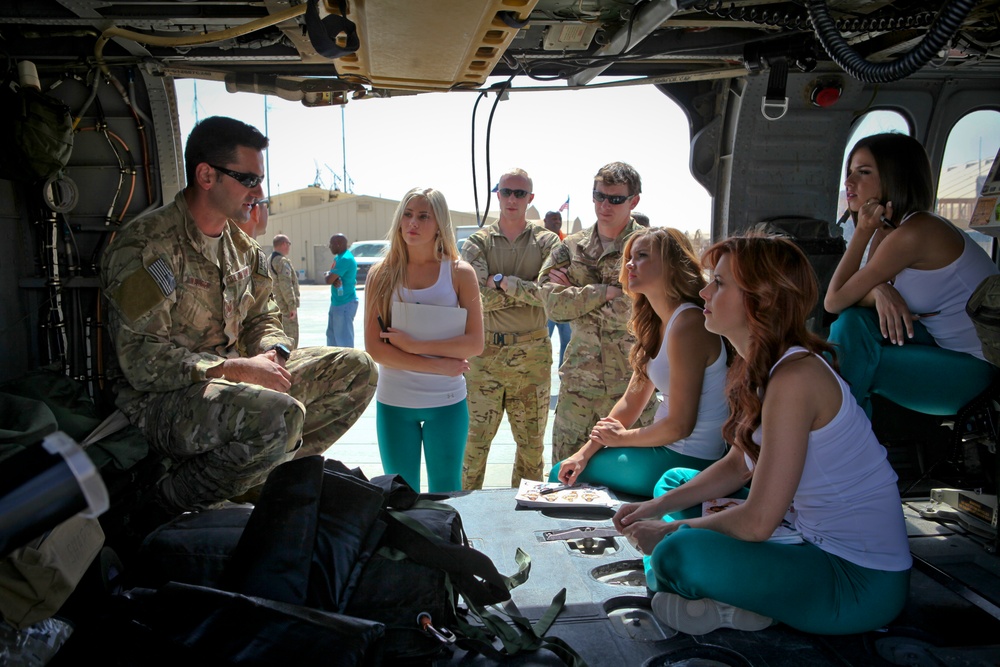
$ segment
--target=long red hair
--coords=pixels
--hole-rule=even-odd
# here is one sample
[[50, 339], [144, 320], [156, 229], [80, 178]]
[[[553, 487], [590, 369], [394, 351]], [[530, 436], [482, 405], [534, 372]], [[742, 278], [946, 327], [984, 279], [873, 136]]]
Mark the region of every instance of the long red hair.
[[756, 463], [760, 450], [751, 438], [761, 422], [762, 400], [768, 384], [772, 367], [789, 347], [799, 345], [814, 353], [829, 353], [832, 359], [833, 345], [806, 328], [806, 321], [818, 298], [818, 287], [814, 270], [805, 255], [794, 242], [785, 237], [750, 234], [727, 239], [713, 245], [703, 254], [702, 261], [706, 267], [715, 268], [723, 255], [728, 255], [734, 281], [742, 291], [747, 324], [750, 334], [748, 348], [733, 361], [728, 375], [726, 392], [731, 414], [723, 426], [724, 440], [746, 452]]

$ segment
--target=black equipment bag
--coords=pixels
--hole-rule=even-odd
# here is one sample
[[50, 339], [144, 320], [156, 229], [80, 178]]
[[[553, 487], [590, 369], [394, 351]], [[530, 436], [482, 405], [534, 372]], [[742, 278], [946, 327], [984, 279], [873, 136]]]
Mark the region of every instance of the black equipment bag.
[[130, 575], [134, 585], [156, 590], [169, 582], [214, 588], [218, 588], [226, 573], [233, 552], [241, 537], [252, 511], [251, 506], [236, 505], [220, 509], [182, 514], [156, 529], [146, 537], [138, 551], [135, 570]]
[[[349, 470], [342, 463], [317, 456], [288, 461], [271, 472], [231, 560], [225, 582], [227, 590], [350, 615], [386, 625], [383, 654], [386, 666], [426, 662], [453, 645], [501, 660], [520, 651], [548, 648], [567, 664], [584, 665], [577, 654], [558, 638], [543, 636], [562, 608], [566, 590], [561, 591], [544, 617], [533, 626], [510, 601], [510, 590], [527, 579], [531, 560], [519, 549], [517, 557], [519, 572], [509, 578], [500, 574], [488, 556], [470, 547], [456, 509], [430, 495], [417, 494], [396, 474], [367, 480], [359, 469]], [[486, 607], [505, 601], [504, 619], [488, 611]], [[501, 642], [503, 650], [494, 647], [494, 638]]]
[[382, 509], [382, 495], [378, 488], [368, 483], [359, 472], [355, 475], [339, 462], [312, 456], [285, 462], [270, 473], [230, 562], [223, 588], [249, 595], [336, 612], [342, 612], [363, 567], [374, 551], [386, 526], [379, 519]]
[[[368, 481], [359, 470], [349, 470], [339, 462], [316, 456], [286, 462], [269, 475], [255, 508], [235, 507], [181, 516], [152, 534], [143, 546], [137, 586], [174, 591], [170, 595], [210, 596], [212, 588], [230, 591], [259, 605], [275, 603], [274, 609], [309, 609], [359, 618], [383, 634], [365, 645], [368, 651], [376, 643], [384, 665], [425, 664], [454, 647], [502, 662], [515, 653], [546, 648], [568, 665], [585, 664], [560, 638], [544, 636], [564, 605], [565, 589], [559, 593], [540, 621], [532, 625], [511, 602], [509, 590], [527, 580], [531, 559], [519, 549], [516, 558], [519, 572], [509, 577], [500, 574], [488, 556], [470, 547], [458, 511], [438, 497], [414, 492], [399, 476], [387, 475]], [[222, 631], [209, 623], [174, 629], [161, 618], [159, 630], [172, 629], [178, 637]], [[490, 606], [505, 602], [499, 615], [488, 610]], [[302, 641], [308, 641], [309, 627], [301, 628]], [[223, 640], [205, 636], [208, 646]]]
[[[440, 652], [443, 645], [457, 642], [456, 631], [466, 636], [470, 630], [458, 616], [460, 594], [470, 605], [482, 607], [511, 599], [509, 590], [527, 579], [527, 565], [523, 566], [517, 576], [509, 578], [501, 575], [486, 555], [470, 547], [458, 512], [451, 505], [433, 500], [430, 495], [418, 495], [397, 475], [375, 477], [371, 482], [383, 489], [385, 504], [381, 520], [387, 525], [379, 547], [366, 564], [358, 584], [344, 612], [350, 615], [382, 622], [386, 625], [386, 656], [398, 661], [423, 658]], [[475, 641], [488, 641], [484, 634]], [[421, 619], [430, 627], [424, 629]]]

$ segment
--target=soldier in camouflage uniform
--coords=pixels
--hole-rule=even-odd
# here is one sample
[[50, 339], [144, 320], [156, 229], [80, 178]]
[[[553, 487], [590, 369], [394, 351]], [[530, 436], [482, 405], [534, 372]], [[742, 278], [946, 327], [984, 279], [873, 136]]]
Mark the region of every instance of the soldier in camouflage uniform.
[[533, 198], [531, 178], [522, 169], [513, 169], [502, 175], [496, 188], [500, 212], [498, 221], [472, 234], [462, 246], [462, 257], [476, 269], [482, 298], [485, 335], [485, 346], [482, 355], [469, 359], [470, 370], [466, 372], [470, 425], [463, 469], [463, 489], [482, 489], [489, 450], [505, 409], [517, 447], [511, 482], [515, 488], [521, 479], [542, 480], [544, 435], [549, 409], [552, 353], [540, 291], [536, 281], [540, 269], [559, 239], [540, 225], [527, 223], [526, 208]]
[[[628, 356], [635, 339], [627, 330], [632, 302], [618, 283], [622, 249], [628, 236], [640, 227], [629, 215], [640, 199], [641, 179], [633, 167], [615, 161], [603, 167], [596, 173], [593, 193], [597, 223], [591, 227], [567, 236], [553, 251], [540, 272], [539, 278], [549, 319], [572, 323], [572, 335], [560, 371], [560, 390], [554, 418], [552, 464], [556, 463], [575, 453], [588, 439], [593, 426], [608, 413], [627, 388], [631, 373]], [[652, 422], [656, 406], [655, 393], [639, 418], [643, 427]]]
[[290, 239], [282, 234], [277, 234], [272, 241], [273, 251], [269, 259], [268, 268], [272, 283], [272, 293], [278, 307], [281, 317], [281, 324], [285, 333], [292, 341], [292, 349], [298, 347], [299, 329], [297, 314], [300, 303], [300, 293], [297, 273], [287, 256], [291, 248]]
[[254, 203], [262, 197], [263, 150], [268, 140], [251, 126], [229, 118], [212, 117], [196, 125], [188, 140], [185, 155], [188, 186], [169, 204], [138, 219], [119, 231], [101, 259], [101, 284], [110, 306], [109, 328], [123, 377], [118, 388], [117, 404], [172, 466], [157, 484], [154, 499], [167, 513], [210, 508], [261, 483], [272, 468], [295, 455], [320, 454], [360, 416], [374, 393], [377, 371], [365, 352], [316, 347], [287, 354], [289, 339], [280, 328], [263, 251], [230, 221], [247, 221]]

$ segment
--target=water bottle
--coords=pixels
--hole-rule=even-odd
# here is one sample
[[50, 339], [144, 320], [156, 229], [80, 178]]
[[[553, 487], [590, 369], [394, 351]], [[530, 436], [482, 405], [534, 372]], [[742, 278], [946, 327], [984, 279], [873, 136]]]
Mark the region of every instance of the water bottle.
[[336, 290], [337, 297], [338, 296], [343, 296], [344, 294], [344, 289], [342, 281], [341, 283], [337, 285]]

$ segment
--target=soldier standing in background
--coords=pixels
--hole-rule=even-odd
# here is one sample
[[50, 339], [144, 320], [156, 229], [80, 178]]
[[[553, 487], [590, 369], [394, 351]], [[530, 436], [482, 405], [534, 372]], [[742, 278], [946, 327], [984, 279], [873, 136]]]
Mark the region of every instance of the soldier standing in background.
[[[639, 174], [629, 164], [614, 162], [601, 168], [595, 176], [593, 197], [597, 222], [591, 227], [567, 236], [551, 253], [539, 275], [548, 318], [557, 322], [572, 322], [572, 336], [560, 371], [560, 390], [554, 418], [552, 460], [553, 465], [574, 454], [589, 438], [594, 425], [611, 410], [618, 398], [625, 394], [631, 373], [628, 356], [635, 339], [627, 330], [632, 300], [623, 293], [619, 280], [622, 248], [627, 237], [641, 227], [629, 215], [640, 199], [641, 181]], [[643, 426], [652, 423], [657, 399], [654, 393], [638, 422]]]
[[269, 274], [272, 280], [272, 292], [281, 316], [281, 324], [285, 333], [292, 341], [291, 345], [292, 349], [298, 348], [299, 328], [297, 313], [300, 303], [300, 293], [297, 273], [288, 258], [291, 247], [290, 239], [286, 235], [278, 234], [272, 240], [272, 252], [268, 265]]
[[[571, 325], [567, 322], [556, 322], [550, 319], [547, 322], [548, 333], [550, 338], [555, 330], [558, 330], [560, 344], [559, 353], [559, 366], [562, 365], [565, 359], [565, 351], [572, 334]], [[562, 217], [560, 211], [548, 211], [544, 218], [544, 225], [546, 229], [558, 235], [560, 240], [565, 239], [566, 234], [561, 231], [562, 225]]]
[[469, 360], [470, 370], [466, 372], [470, 423], [463, 473], [463, 489], [482, 489], [489, 449], [506, 410], [517, 449], [511, 480], [512, 487], [518, 486], [522, 478], [541, 481], [544, 467], [543, 449], [550, 399], [552, 353], [537, 276], [541, 267], [558, 241], [558, 236], [536, 224], [527, 224], [526, 210], [533, 197], [531, 180], [525, 170], [512, 169], [501, 176], [496, 189], [499, 206], [499, 221], [471, 234], [462, 247], [462, 257], [476, 269], [482, 298], [485, 335], [485, 346], [482, 354]]
[[232, 118], [212, 117], [199, 122], [188, 137], [185, 153], [187, 186], [170, 203], [139, 218], [118, 232], [101, 259], [101, 286], [109, 304], [109, 329], [123, 376], [117, 387], [117, 404], [155, 450], [170, 460], [170, 469], [152, 488], [152, 501], [165, 515], [209, 508], [261, 484], [273, 468], [293, 456], [321, 454], [355, 422], [374, 395], [377, 371], [370, 357], [362, 351], [316, 347], [290, 352], [271, 293], [266, 257], [258, 245], [228, 222], [246, 222], [263, 194], [263, 152], [269, 141], [255, 128]]

